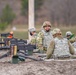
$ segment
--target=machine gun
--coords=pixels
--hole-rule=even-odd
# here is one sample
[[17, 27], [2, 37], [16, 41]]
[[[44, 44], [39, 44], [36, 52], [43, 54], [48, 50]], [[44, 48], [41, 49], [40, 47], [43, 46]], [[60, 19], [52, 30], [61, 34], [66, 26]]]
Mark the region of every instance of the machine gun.
[[[1, 47], [0, 51], [1, 50], [5, 49], [3, 50], [8, 49], [9, 49], [9, 51], [3, 55], [1, 57], [0, 55], [0, 59], [1, 59], [10, 55], [11, 53], [11, 51], [13, 55], [14, 52], [13, 53], [12, 50], [15, 51], [13, 50], [14, 48], [12, 47], [17, 46], [17, 51], [18, 53], [17, 54], [20, 53], [20, 55], [16, 56], [16, 53], [15, 56], [14, 54], [12, 58], [14, 60], [15, 59], [19, 60], [17, 59], [23, 60], [24, 58], [24, 61], [27, 57], [27, 59], [31, 59], [37, 61], [41, 60], [40, 59], [36, 59], [36, 58], [29, 56], [32, 55], [33, 51], [34, 48], [35, 50], [36, 46], [34, 45], [28, 44], [27, 45], [25, 40], [25, 43], [22, 39], [21, 41], [14, 38], [10, 40], [11, 45], [7, 47], [5, 46]], [[23, 50], [24, 52], [25, 53], [22, 52]], [[21, 57], [23, 58], [20, 58]]]
[[[6, 38], [2, 39], [5, 40], [0, 43], [2, 44], [6, 44], [1, 47], [0, 46], [0, 50], [7, 50], [9, 51], [1, 56], [0, 55], [0, 59], [5, 58], [3, 57], [8, 57], [10, 54], [12, 57], [13, 64], [14, 63], [18, 63], [18, 59], [19, 60], [21, 61], [22, 60], [29, 59], [37, 61], [41, 61], [41, 59], [36, 58], [32, 57], [33, 51], [33, 49], [36, 49], [36, 46], [35, 45], [27, 44], [27, 41], [22, 39], [12, 38], [13, 39]], [[10, 42], [9, 47], [7, 44], [8, 40]], [[17, 49], [13, 48], [16, 46]], [[17, 59], [17, 62], [14, 62], [16, 61]], [[3, 36], [3, 35], [2, 34], [2, 36]], [[6, 42], [5, 43], [5, 41], [6, 41]], [[17, 51], [17, 52], [16, 53], [16, 51]], [[13, 55], [13, 53], [14, 53], [14, 54]], [[16, 56], [16, 54], [17, 54], [17, 55]], [[15, 58], [15, 61], [14, 60]]]
[[11, 33], [1, 33], [1, 37], [6, 37]]

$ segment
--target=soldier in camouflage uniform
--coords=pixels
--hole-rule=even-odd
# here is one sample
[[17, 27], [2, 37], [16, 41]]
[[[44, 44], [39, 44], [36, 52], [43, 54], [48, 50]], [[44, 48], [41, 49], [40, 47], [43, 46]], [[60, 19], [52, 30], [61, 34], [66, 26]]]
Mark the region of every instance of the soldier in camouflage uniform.
[[53, 30], [52, 33], [54, 39], [56, 36], [56, 31]]
[[73, 48], [74, 46], [75, 53], [76, 55], [76, 37], [75, 40], [72, 44]]
[[73, 53], [74, 55], [74, 49], [70, 43], [66, 38], [63, 38], [62, 33], [60, 29], [57, 28], [53, 30], [56, 32], [56, 38], [55, 36], [54, 40], [52, 40], [47, 50], [47, 59], [52, 58], [50, 57], [57, 58], [69, 58]]
[[75, 42], [75, 36], [71, 31], [67, 31], [66, 33], [66, 37], [71, 43]]
[[38, 45], [39, 50], [43, 52], [46, 52], [48, 45], [49, 47], [50, 42], [53, 38], [51, 31], [51, 23], [49, 21], [45, 21], [42, 26], [42, 30], [38, 33], [37, 39]]
[[31, 28], [30, 27], [29, 32], [32, 37], [31, 42], [30, 40], [30, 44], [35, 45], [36, 45], [37, 42], [36, 41], [37, 36], [36, 29], [35, 28]]

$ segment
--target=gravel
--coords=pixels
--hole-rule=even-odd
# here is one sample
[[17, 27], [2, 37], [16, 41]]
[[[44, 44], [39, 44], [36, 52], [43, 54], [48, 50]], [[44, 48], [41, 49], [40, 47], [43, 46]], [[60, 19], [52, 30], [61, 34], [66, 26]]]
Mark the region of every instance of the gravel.
[[11, 61], [11, 57], [9, 56], [10, 57], [6, 57], [2, 59], [0, 59], [0, 75], [76, 75], [76, 59], [64, 60], [52, 60], [46, 61], [48, 60], [44, 61], [36, 61], [29, 59], [27, 59], [23, 62], [19, 62], [18, 64], [14, 64], [8, 61]]

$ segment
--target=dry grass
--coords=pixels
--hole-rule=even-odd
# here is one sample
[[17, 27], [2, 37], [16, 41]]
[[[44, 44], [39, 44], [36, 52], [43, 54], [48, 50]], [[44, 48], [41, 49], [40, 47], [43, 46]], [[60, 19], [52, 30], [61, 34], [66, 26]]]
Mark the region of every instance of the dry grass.
[[[16, 25], [14, 26], [18, 29], [15, 31], [14, 32], [14, 37], [16, 37], [20, 39], [28, 39], [28, 26], [26, 25]], [[62, 31], [64, 37], [66, 32], [66, 31], [70, 31], [75, 34], [76, 34], [76, 26], [68, 26], [70, 27], [63, 26], [65, 27], [60, 26], [60, 27], [56, 27], [58, 28], [60, 28]], [[12, 29], [10, 25], [5, 31], [0, 31], [0, 33], [4, 33], [2, 32], [6, 33], [4, 32], [10, 32]], [[37, 25], [35, 26], [37, 31], [38, 33], [41, 29], [41, 25]], [[55, 26], [54, 28], [53, 26], [52, 29], [56, 28]]]

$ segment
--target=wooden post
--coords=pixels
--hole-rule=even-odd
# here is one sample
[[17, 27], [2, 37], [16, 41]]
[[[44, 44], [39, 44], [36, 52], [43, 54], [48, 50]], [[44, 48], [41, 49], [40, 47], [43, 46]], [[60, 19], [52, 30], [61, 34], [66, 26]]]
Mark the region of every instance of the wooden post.
[[[28, 13], [29, 11], [28, 16], [28, 20], [29, 18], [28, 22], [29, 26], [28, 24], [28, 29], [35, 27], [34, 26], [34, 0], [29, 0], [28, 4], [29, 2], [28, 6], [29, 8]], [[29, 40], [31, 40], [31, 37], [28, 33], [29, 37]]]

